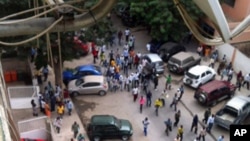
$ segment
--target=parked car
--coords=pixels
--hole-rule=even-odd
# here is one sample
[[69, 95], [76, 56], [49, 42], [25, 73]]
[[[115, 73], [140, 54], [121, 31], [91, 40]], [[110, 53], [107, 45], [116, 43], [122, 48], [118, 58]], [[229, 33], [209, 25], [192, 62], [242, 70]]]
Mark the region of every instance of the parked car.
[[158, 53], [158, 51], [160, 48], [165, 42], [166, 41], [153, 39], [149, 42], [148, 43], [150, 46], [149, 52], [154, 53]]
[[90, 50], [88, 45], [80, 40], [76, 35], [74, 38], [74, 44], [73, 48], [75, 49], [76, 53], [77, 53], [81, 56], [82, 55], [83, 56], [88, 54]]
[[107, 93], [108, 89], [108, 84], [105, 77], [104, 76], [92, 75], [87, 75], [89, 76], [85, 76], [79, 79], [73, 80], [69, 82], [68, 87], [68, 93], [69, 91], [70, 95], [75, 96], [83, 94], [99, 94], [101, 96], [105, 95]]
[[[146, 67], [147, 68], [151, 68], [151, 69], [155, 68], [156, 69], [156, 73], [161, 74], [164, 72], [164, 63], [161, 58], [160, 58], [158, 54], [150, 53], [149, 54], [145, 54], [142, 58], [147, 60]], [[149, 72], [152, 72], [150, 69]]]
[[214, 69], [210, 67], [202, 65], [197, 65], [193, 67], [188, 70], [185, 74], [183, 79], [183, 83], [194, 88], [197, 88], [202, 85], [214, 79], [216, 75], [216, 73]]
[[201, 86], [195, 91], [194, 98], [200, 103], [207, 106], [213, 106], [217, 104], [219, 102], [225, 99], [233, 97], [235, 93], [236, 87], [235, 85], [227, 81], [214, 80], [210, 82]]
[[83, 65], [79, 66], [72, 70], [65, 70], [63, 73], [63, 81], [66, 86], [67, 86], [68, 82], [75, 79], [78, 79], [84, 76], [89, 75], [102, 75], [101, 67], [94, 65]]
[[242, 124], [247, 117], [249, 116], [250, 112], [250, 98], [246, 96], [240, 96], [240, 95], [234, 97], [223, 106], [217, 113], [216, 111], [215, 119], [215, 123], [220, 126], [225, 128], [225, 129], [229, 130], [231, 124], [238, 125]]
[[87, 133], [90, 139], [91, 140], [95, 141], [99, 141], [103, 139], [111, 139], [119, 138], [125, 141], [129, 140], [129, 139], [133, 134], [133, 130], [132, 125], [130, 122], [130, 121], [123, 119], [119, 119], [114, 116], [110, 115], [96, 115], [92, 116], [89, 124], [87, 124]]
[[196, 65], [200, 64], [201, 60], [201, 58], [198, 54], [190, 52], [180, 52], [174, 55], [169, 59], [167, 67], [168, 67], [168, 70], [174, 73], [181, 74], [188, 70], [190, 68]]
[[160, 57], [161, 57], [164, 62], [167, 62], [169, 59], [171, 57], [177, 53], [182, 52], [180, 51], [184, 51], [185, 53], [186, 49], [183, 45], [176, 43], [172, 42], [168, 42], [160, 46], [158, 53]]

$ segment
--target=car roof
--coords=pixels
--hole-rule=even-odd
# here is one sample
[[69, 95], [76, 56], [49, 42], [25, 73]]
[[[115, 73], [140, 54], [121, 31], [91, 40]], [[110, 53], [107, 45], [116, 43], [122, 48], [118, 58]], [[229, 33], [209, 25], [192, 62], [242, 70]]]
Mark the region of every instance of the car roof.
[[103, 83], [104, 79], [104, 76], [98, 75], [89, 75], [82, 77], [83, 78], [85, 83], [88, 82], [98, 82]]
[[169, 49], [176, 48], [180, 47], [178, 48], [184, 48], [184, 49], [186, 48], [182, 45], [174, 42], [166, 42], [168, 43], [164, 43], [161, 47], [162, 48]]
[[162, 60], [158, 54], [153, 53], [150, 53], [145, 55], [146, 56], [153, 62], [158, 62], [162, 61]]
[[113, 124], [114, 124], [114, 122], [116, 118], [114, 116], [108, 115], [95, 115], [91, 117], [91, 124], [98, 125]]
[[78, 69], [82, 71], [89, 70], [94, 70], [99, 72], [100, 71], [96, 68], [101, 68], [98, 66], [93, 65], [89, 64], [91, 65], [85, 65], [77, 66]]
[[239, 109], [241, 109], [245, 104], [250, 103], [250, 98], [246, 96], [243, 96], [239, 95], [232, 98], [232, 99], [227, 102], [226, 106], [233, 107], [238, 110]]
[[226, 81], [214, 80], [212, 81], [211, 81], [205, 84], [198, 88], [201, 89], [201, 90], [206, 92], [209, 93], [216, 89], [227, 86], [225, 82]]
[[211, 70], [210, 67], [203, 65], [197, 65], [193, 67], [188, 70], [188, 72], [194, 74], [199, 75], [208, 70]]
[[172, 57], [182, 61], [183, 60], [184, 60], [189, 57], [193, 55], [191, 52], [186, 52], [182, 51], [178, 53], [172, 56]]

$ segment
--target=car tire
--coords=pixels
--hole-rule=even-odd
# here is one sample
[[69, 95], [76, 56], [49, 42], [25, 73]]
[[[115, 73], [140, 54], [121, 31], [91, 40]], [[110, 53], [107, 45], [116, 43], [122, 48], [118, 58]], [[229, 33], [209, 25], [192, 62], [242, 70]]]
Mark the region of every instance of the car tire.
[[199, 102], [204, 104], [206, 101], [206, 96], [204, 94], [200, 94], [200, 97], [199, 95], [198, 100]]
[[219, 101], [215, 100], [210, 104], [211, 107], [215, 106], [218, 102]]
[[99, 136], [95, 136], [94, 138], [93, 136], [93, 141], [100, 141], [100, 137]]
[[77, 95], [78, 97], [79, 93], [75, 91], [76, 92], [72, 92], [72, 96], [76, 97]]
[[121, 137], [122, 141], [126, 141], [130, 138], [126, 135], [124, 135]]
[[106, 95], [106, 92], [102, 90], [97, 93], [101, 96], [102, 96]]

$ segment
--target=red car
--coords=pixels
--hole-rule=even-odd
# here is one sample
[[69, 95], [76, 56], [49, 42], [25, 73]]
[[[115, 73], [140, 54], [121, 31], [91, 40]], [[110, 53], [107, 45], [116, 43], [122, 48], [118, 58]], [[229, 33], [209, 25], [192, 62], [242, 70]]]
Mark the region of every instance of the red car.
[[79, 53], [81, 55], [87, 55], [89, 52], [89, 46], [81, 41], [76, 35], [74, 38], [74, 42], [73, 40], [74, 44], [74, 49], [76, 49], [77, 53]]
[[194, 97], [200, 103], [207, 106], [213, 106], [217, 104], [219, 102], [225, 99], [233, 97], [235, 93], [236, 87], [235, 85], [227, 81], [214, 80], [210, 82], [203, 85], [196, 90]]

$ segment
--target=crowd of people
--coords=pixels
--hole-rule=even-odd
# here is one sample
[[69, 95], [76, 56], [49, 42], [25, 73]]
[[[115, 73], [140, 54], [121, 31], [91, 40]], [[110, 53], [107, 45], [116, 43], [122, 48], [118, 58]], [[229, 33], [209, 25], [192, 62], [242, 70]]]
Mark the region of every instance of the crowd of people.
[[[143, 58], [143, 54], [135, 49], [136, 37], [132, 35], [130, 29], [126, 28], [124, 32], [118, 31], [117, 35], [118, 43], [114, 47], [115, 41], [110, 42], [109, 48], [105, 45], [98, 47], [93, 43], [91, 46], [91, 50], [93, 57], [93, 63], [102, 66], [105, 71], [104, 75], [106, 76], [110, 92], [126, 91], [132, 94], [133, 98], [132, 100], [139, 103], [139, 112], [142, 113], [144, 106], [151, 107], [152, 103], [152, 92], [153, 90], [160, 94], [157, 96], [153, 104], [157, 117], [160, 108], [165, 107], [167, 103], [166, 101], [169, 97], [171, 93], [175, 93], [171, 96], [173, 99], [169, 104], [170, 108], [174, 109], [175, 113], [172, 118], [169, 116], [165, 122], [167, 131], [172, 131], [174, 127], [177, 127], [177, 135], [175, 139], [177, 141], [182, 141], [184, 130], [183, 125], [178, 125], [181, 117], [181, 112], [177, 106], [181, 99], [184, 93], [184, 88], [182, 84], [179, 87], [176, 92], [172, 92], [172, 78], [171, 74], [164, 76], [166, 80], [165, 83], [165, 87], [161, 92], [158, 92], [158, 88], [159, 75], [156, 73], [154, 68], [148, 69], [146, 66], [148, 62]], [[68, 115], [71, 115], [72, 107], [72, 102], [68, 100], [64, 102], [60, 100], [63, 92], [57, 84], [54, 90], [49, 82], [47, 86], [44, 87], [44, 93], [39, 96], [39, 105], [41, 112], [50, 117], [50, 112], [57, 110], [58, 116], [55, 121], [55, 125], [58, 133], [60, 133], [60, 129], [64, 112], [64, 105], [68, 111]], [[207, 109], [204, 114], [203, 125], [199, 131], [198, 125], [199, 117], [195, 114], [192, 121], [190, 131], [195, 133], [197, 136], [194, 141], [205, 141], [206, 134], [211, 132], [214, 121], [214, 114], [211, 114], [211, 109]], [[221, 80], [231, 81], [235, 74], [232, 63], [227, 61], [225, 54], [222, 59], [216, 72], [221, 76]], [[204, 55], [202, 46], [197, 48], [197, 53], [203, 57], [205, 57], [205, 61], [209, 61], [209, 66], [214, 68], [216, 63], [219, 59], [218, 49], [214, 49], [211, 53], [206, 50]], [[246, 85], [249, 91], [250, 73], [248, 73], [244, 76], [240, 70], [236, 75], [238, 91], [242, 87]], [[147, 129], [150, 124], [149, 119], [145, 118], [143, 122], [144, 131], [144, 135], [147, 136]], [[31, 103], [33, 110], [33, 115], [37, 117], [38, 113], [34, 99]], [[48, 73], [47, 67], [43, 68], [42, 73], [44, 77], [44, 81], [47, 81]], [[225, 138], [221, 134], [220, 139], [221, 141]], [[39, 77], [40, 83], [42, 83], [41, 77]], [[172, 126], [172, 119], [174, 119], [173, 123], [173, 128]]]

